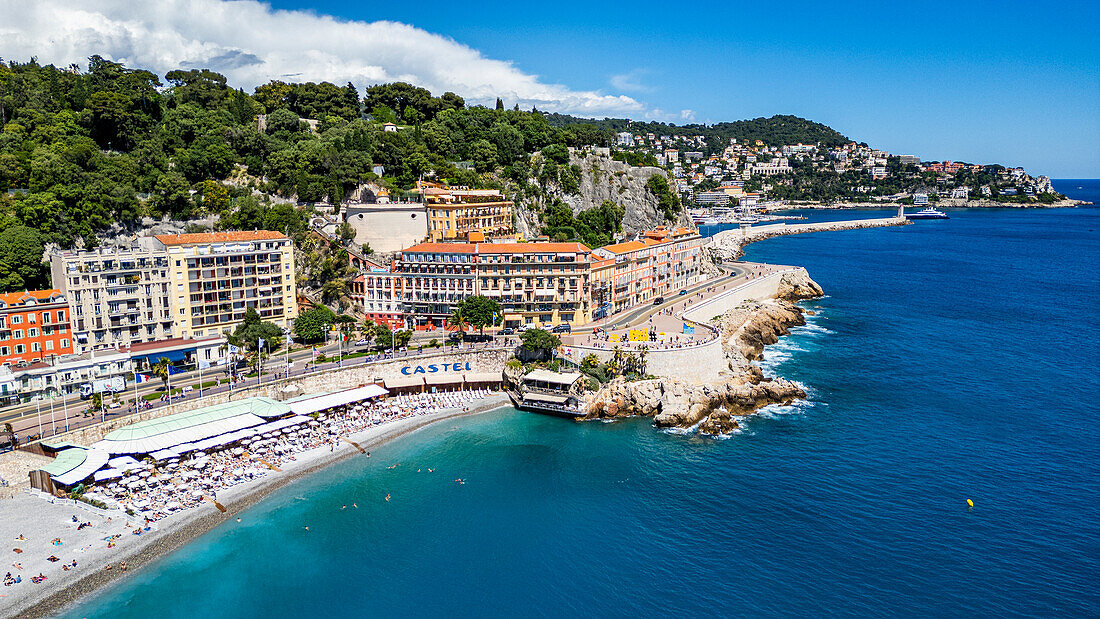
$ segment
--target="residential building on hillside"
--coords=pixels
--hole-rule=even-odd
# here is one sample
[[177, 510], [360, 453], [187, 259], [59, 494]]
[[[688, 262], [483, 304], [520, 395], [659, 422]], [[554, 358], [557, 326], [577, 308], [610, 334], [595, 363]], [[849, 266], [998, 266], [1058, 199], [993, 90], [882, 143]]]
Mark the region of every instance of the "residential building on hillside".
[[497, 237], [509, 235], [513, 232], [513, 203], [505, 199], [499, 190], [478, 190], [455, 187], [445, 187], [435, 183], [418, 182], [417, 187], [424, 199], [428, 217], [428, 241], [433, 242], [469, 240], [471, 233], [479, 233], [485, 237]]
[[261, 230], [232, 232], [160, 235], [154, 237], [168, 261], [169, 296], [171, 312], [176, 324], [174, 336], [186, 339], [217, 335], [231, 330], [242, 321], [248, 308], [254, 308], [264, 320], [289, 329], [298, 314], [296, 292], [293, 242], [282, 233]]
[[52, 281], [69, 305], [74, 351], [80, 353], [91, 350], [116, 349], [121, 346], [173, 337], [174, 323], [169, 300], [168, 256], [152, 238], [143, 238], [130, 248], [100, 247], [90, 251], [57, 250], [50, 254]]
[[68, 304], [59, 289], [0, 294], [0, 364], [19, 367], [61, 355], [71, 354], [73, 350], [69, 318], [70, 312]]

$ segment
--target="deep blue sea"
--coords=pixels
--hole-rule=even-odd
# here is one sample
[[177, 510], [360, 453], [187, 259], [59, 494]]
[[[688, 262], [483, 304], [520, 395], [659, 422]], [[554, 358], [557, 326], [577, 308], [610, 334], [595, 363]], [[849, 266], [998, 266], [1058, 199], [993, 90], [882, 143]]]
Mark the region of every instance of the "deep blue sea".
[[[829, 296], [807, 303], [811, 321], [767, 351], [765, 370], [803, 382], [811, 399], [797, 406], [768, 409], [727, 440], [661, 433], [644, 420], [582, 424], [505, 410], [430, 427], [285, 487], [245, 513], [241, 524], [231, 521], [74, 610], [72, 617], [542, 616], [1100, 615], [1100, 442], [1097, 438], [1100, 274], [1100, 208], [1056, 210], [952, 210], [948, 221], [927, 221], [904, 227], [778, 237], [749, 247], [750, 260], [805, 265]], [[1058, 181], [1061, 191], [1100, 202], [1100, 181]]]

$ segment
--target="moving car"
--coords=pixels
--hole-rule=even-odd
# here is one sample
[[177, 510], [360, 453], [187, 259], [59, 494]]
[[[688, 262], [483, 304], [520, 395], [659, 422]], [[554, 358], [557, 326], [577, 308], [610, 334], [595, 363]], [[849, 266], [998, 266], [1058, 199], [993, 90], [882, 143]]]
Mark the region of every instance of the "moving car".
[[660, 305], [664, 302], [664, 298], [660, 296], [654, 299], [653, 304], [654, 305]]
[[551, 332], [554, 333], [571, 333], [571, 325], [568, 323], [563, 323], [556, 326], [552, 327]]

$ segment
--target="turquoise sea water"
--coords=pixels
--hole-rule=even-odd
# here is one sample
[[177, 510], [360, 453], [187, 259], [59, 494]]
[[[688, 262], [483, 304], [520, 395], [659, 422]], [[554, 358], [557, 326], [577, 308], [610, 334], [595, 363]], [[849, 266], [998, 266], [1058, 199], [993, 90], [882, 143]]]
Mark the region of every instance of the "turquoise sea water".
[[[310, 613], [340, 616], [659, 615], [1100, 615], [1100, 455], [1096, 438], [1100, 208], [1044, 211], [952, 211], [951, 219], [898, 228], [813, 234], [769, 240], [749, 247], [748, 259], [805, 265], [829, 295], [805, 305], [817, 314], [766, 354], [766, 370], [806, 384], [810, 401], [753, 418], [741, 433], [723, 441], [658, 432], [644, 421], [580, 424], [507, 410], [433, 426], [284, 488], [226, 525], [73, 610], [73, 617], [295, 617]], [[1099, 196], [1100, 183], [1081, 180]]]

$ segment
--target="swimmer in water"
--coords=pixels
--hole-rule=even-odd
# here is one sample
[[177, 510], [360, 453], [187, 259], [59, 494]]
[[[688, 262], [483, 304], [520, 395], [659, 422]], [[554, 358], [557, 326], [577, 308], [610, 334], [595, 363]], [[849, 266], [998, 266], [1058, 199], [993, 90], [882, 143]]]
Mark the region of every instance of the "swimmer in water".
[[341, 510], [346, 510], [346, 504], [344, 506], [343, 504]]
[[239, 523], [242, 521], [239, 517], [235, 520]]
[[304, 526], [304, 530], [309, 531], [309, 529], [308, 525], [306, 526]]
[[353, 507], [357, 509], [358, 508], [357, 503], [353, 503]]
[[389, 495], [388, 493], [385, 498], [385, 501], [390, 501], [391, 497], [390, 493]]

